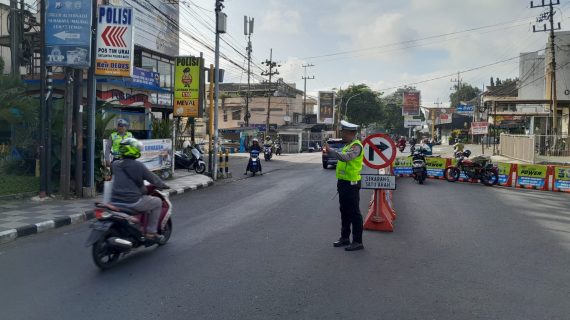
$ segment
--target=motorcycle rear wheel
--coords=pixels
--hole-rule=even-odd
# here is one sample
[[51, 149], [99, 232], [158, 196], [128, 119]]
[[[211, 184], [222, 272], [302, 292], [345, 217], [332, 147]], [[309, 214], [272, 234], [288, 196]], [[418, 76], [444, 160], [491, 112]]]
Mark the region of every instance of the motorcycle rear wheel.
[[499, 179], [498, 174], [496, 171], [490, 170], [485, 170], [482, 175], [480, 179], [480, 180], [484, 185], [488, 186], [492, 186], [498, 183]]
[[201, 174], [205, 172], [206, 168], [205, 164], [204, 163], [200, 163], [195, 169], [195, 172], [199, 174]]
[[450, 168], [446, 168], [444, 172], [444, 176], [448, 182], [456, 182], [460, 177], [460, 171], [458, 168], [452, 167], [448, 167]]
[[119, 235], [117, 231], [113, 229], [109, 229], [106, 233], [102, 235], [100, 239], [92, 246], [92, 257], [96, 265], [102, 270], [106, 270], [114, 266], [118, 261], [120, 257], [121, 253], [109, 247], [107, 243], [107, 239], [114, 237], [118, 237]]

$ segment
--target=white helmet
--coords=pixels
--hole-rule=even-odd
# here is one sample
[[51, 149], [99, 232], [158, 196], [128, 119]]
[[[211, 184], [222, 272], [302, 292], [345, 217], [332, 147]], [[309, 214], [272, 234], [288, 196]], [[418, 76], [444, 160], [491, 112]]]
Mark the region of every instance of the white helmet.
[[253, 138], [252, 142], [259, 142], [258, 138]]

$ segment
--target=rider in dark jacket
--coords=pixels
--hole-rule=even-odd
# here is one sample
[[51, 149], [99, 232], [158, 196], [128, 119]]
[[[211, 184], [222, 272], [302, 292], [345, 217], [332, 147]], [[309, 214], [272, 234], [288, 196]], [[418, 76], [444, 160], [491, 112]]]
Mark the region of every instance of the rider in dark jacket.
[[[259, 153], [263, 152], [262, 147], [261, 147], [257, 138], [254, 138], [252, 141], [252, 146], [250, 146], [248, 150], [251, 154], [251, 151], [255, 150], [259, 152]], [[245, 171], [244, 175], [247, 175], [247, 172], [250, 171], [250, 168], [252, 161], [250, 156], [246, 169], [246, 173]], [[258, 163], [260, 174], [262, 174], [262, 170], [261, 163], [259, 160]]]

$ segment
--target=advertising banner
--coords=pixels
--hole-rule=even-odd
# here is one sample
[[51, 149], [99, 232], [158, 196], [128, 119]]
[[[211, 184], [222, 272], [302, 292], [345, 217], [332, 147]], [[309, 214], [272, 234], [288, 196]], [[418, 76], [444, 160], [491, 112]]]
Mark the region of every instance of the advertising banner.
[[393, 165], [394, 174], [398, 176], [407, 176], [412, 175], [412, 158], [410, 157], [397, 157], [394, 162]]
[[[477, 182], [480, 180], [476, 179], [471, 179], [463, 172], [465, 171], [460, 171], [460, 175], [458, 181], [463, 182]], [[457, 161], [454, 157], [453, 159], [450, 159], [452, 165], [455, 166], [457, 165]]]
[[174, 98], [174, 117], [202, 117], [202, 112], [201, 104], [202, 98], [201, 89], [202, 77], [203, 59], [199, 57], [188, 56], [184, 57], [176, 57], [175, 62]]
[[92, 2], [89, 0], [77, 0], [73, 1], [44, 1], [46, 10], [45, 17], [45, 34], [46, 66], [57, 66], [79, 68], [89, 68], [91, 59], [91, 32]]
[[498, 163], [499, 179], [499, 185], [504, 186], [511, 186], [512, 180], [512, 173], [514, 172], [516, 164], [504, 163]]
[[570, 192], [570, 167], [559, 166], [555, 166], [557, 167], [554, 167], [554, 190], [557, 191], [566, 192]]
[[428, 177], [432, 178], [443, 179], [444, 177], [444, 171], [448, 164], [449, 159], [437, 157], [426, 157], [426, 163], [427, 173]]
[[519, 188], [536, 189], [540, 189], [545, 190], [547, 185], [546, 183], [547, 177], [547, 171], [548, 167], [544, 165], [535, 165], [519, 164], [517, 172], [517, 182], [516, 187]]
[[472, 122], [471, 125], [471, 130], [473, 135], [483, 135], [488, 134], [488, 122]]
[[133, 8], [127, 7], [99, 6], [98, 11], [97, 44], [96, 62], [95, 71], [96, 75], [124, 77], [131, 77], [133, 74], [133, 59], [134, 55], [133, 50], [133, 18], [134, 20]]
[[322, 123], [331, 124], [333, 123], [334, 116], [334, 112], [335, 92], [331, 91], [319, 91], [319, 118], [318, 122]]
[[412, 92], [403, 92], [402, 115], [405, 116], [419, 116], [420, 114], [420, 93], [419, 91], [416, 91]]
[[156, 72], [150, 71], [142, 68], [134, 67], [133, 72], [132, 78], [132, 82], [147, 85], [158, 87], [160, 87], [160, 74]]
[[143, 163], [148, 169], [152, 171], [163, 170], [168, 170], [172, 168], [173, 155], [172, 140], [170, 139], [152, 139], [148, 140], [138, 140], [142, 143], [144, 147], [141, 153], [141, 157], [137, 160]]

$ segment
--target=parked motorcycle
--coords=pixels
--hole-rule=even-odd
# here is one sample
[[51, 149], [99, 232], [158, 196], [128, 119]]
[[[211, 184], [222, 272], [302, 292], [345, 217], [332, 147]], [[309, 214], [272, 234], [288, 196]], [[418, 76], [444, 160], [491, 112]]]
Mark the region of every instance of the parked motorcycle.
[[424, 153], [421, 147], [417, 149], [419, 150], [415, 150], [412, 155], [412, 175], [415, 181], [422, 185], [427, 178], [427, 172], [426, 161]]
[[272, 156], [272, 147], [269, 145], [264, 145], [264, 157], [265, 161], [267, 161], [271, 160]]
[[203, 159], [203, 153], [201, 149], [200, 149], [198, 145], [194, 145], [194, 146], [186, 148], [186, 150], [190, 149], [190, 157], [187, 152], [177, 151], [175, 153], [175, 169], [180, 169], [195, 170], [196, 173], [200, 174], [204, 173], [206, 169], [206, 165]]
[[447, 181], [452, 182], [459, 181], [462, 171], [468, 179], [477, 179], [485, 185], [490, 186], [497, 184], [499, 180], [498, 173], [498, 168], [487, 161], [490, 159], [483, 157], [479, 157], [476, 159], [471, 160], [467, 159], [472, 153], [468, 150], [461, 152], [457, 152], [455, 156], [457, 161], [457, 165], [447, 167], [444, 172], [444, 175]]
[[252, 176], [255, 176], [257, 172], [261, 171], [260, 170], [259, 157], [259, 151], [255, 150], [251, 150], [250, 154], [250, 158], [247, 170], [246, 169], [246, 174], [248, 170], [249, 171], [252, 173]]
[[92, 230], [90, 235], [86, 242], [86, 246], [92, 246], [92, 257], [96, 265], [103, 270], [110, 268], [116, 264], [121, 256], [125, 256], [134, 249], [141, 247], [149, 247], [155, 244], [161, 246], [166, 244], [171, 237], [172, 229], [172, 206], [168, 194], [159, 190], [153, 185], [146, 185], [148, 195], [159, 197], [162, 201], [162, 210], [159, 221], [158, 233], [162, 236], [160, 239], [149, 239], [144, 236], [147, 224], [147, 214], [139, 212], [107, 203], [97, 203], [94, 212], [97, 220], [89, 226]]
[[280, 143], [276, 143], [274, 144], [275, 150], [275, 154], [277, 155], [281, 155], [282, 153], [282, 148]]

